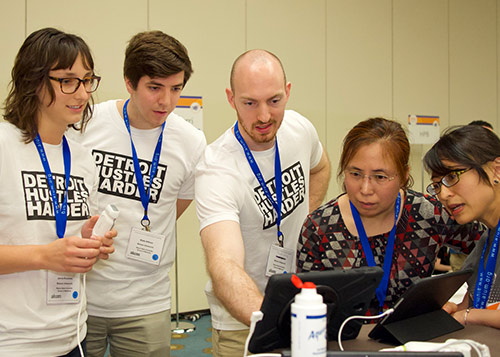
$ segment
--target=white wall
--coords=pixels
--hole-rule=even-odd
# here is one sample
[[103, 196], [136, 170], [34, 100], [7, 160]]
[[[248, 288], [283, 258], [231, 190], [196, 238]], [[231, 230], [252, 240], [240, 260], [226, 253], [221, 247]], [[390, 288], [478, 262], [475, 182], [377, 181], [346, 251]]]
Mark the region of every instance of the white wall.
[[[345, 0], [93, 0], [81, 1], [59, 0], [36, 0], [14, 1], [0, 0], [0, 12], [3, 18], [0, 24], [0, 99], [5, 100], [13, 59], [24, 38], [39, 27], [51, 26], [81, 35], [89, 44], [94, 53], [97, 73], [103, 77], [96, 101], [127, 96], [122, 78], [124, 50], [129, 38], [140, 30], [159, 29], [176, 37], [188, 47], [195, 71], [183, 94], [203, 96], [205, 133], [209, 143], [214, 140], [236, 119], [226, 100], [224, 90], [228, 83], [231, 64], [240, 53], [251, 48], [265, 48], [277, 54], [283, 61], [292, 90], [289, 106], [310, 118], [316, 127], [333, 163], [333, 175], [328, 195], [328, 199], [341, 193], [335, 177], [343, 137], [352, 126], [368, 117], [385, 116], [406, 123], [408, 114], [439, 115], [443, 127], [455, 124], [465, 124], [474, 119], [488, 120], [498, 129], [500, 93], [498, 89], [499, 11], [500, 0]], [[191, 311], [208, 307], [202, 290], [207, 279], [193, 204], [178, 223], [179, 283], [179, 311]], [[421, 157], [429, 146], [415, 145], [411, 160], [416, 190], [422, 189]]]

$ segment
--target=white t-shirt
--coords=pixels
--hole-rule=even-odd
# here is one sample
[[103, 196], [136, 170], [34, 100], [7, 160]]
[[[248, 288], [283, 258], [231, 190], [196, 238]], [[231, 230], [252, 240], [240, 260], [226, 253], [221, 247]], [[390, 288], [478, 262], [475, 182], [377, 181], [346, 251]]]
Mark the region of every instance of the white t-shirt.
[[[245, 270], [263, 293], [268, 279], [265, 272], [270, 246], [277, 242], [276, 214], [254, 175], [246, 158], [243, 150], [230, 128], [214, 142], [208, 146], [196, 169], [196, 205], [198, 217], [200, 221], [200, 230], [214, 223], [227, 220], [238, 222], [241, 229], [245, 251]], [[309, 195], [309, 171], [319, 163], [323, 150], [315, 128], [307, 119], [296, 112], [287, 110], [277, 135], [282, 170], [283, 194], [281, 230], [284, 235], [284, 246], [295, 252], [300, 230], [308, 213]], [[212, 315], [212, 324], [214, 328], [226, 330], [239, 330], [247, 327], [231, 317], [214, 295], [210, 281], [205, 288]], [[272, 149], [252, 152], [271, 194], [275, 193], [274, 179], [275, 145]], [[295, 266], [295, 254], [293, 254], [293, 266]]]
[[[0, 275], [0, 356], [56, 356], [66, 354], [77, 346], [76, 329], [79, 304], [47, 305], [47, 270], [37, 270]], [[53, 206], [43, 166], [34, 142], [25, 145], [20, 131], [12, 124], [4, 122], [0, 124], [0, 245], [48, 244], [57, 239], [55, 218], [53, 212]], [[94, 204], [89, 198], [96, 198], [96, 170], [89, 150], [69, 139], [71, 158], [70, 184], [68, 190], [68, 217], [65, 236], [81, 236], [81, 226], [90, 215]], [[55, 179], [57, 193], [62, 196], [64, 191], [64, 170], [62, 144], [52, 145], [43, 143], [50, 167]], [[84, 305], [80, 321], [80, 333], [81, 339], [85, 338], [87, 313], [85, 307], [85, 295], [80, 290]], [[78, 274], [70, 274], [79, 278]]]
[[[167, 118], [164, 133], [158, 171], [152, 183], [148, 214], [151, 224], [151, 232], [166, 236], [158, 266], [125, 257], [130, 234], [132, 228], [142, 229], [140, 222], [143, 217], [144, 212], [137, 186], [133, 163], [130, 137], [121, 115], [116, 106], [116, 100], [111, 100], [94, 106], [94, 114], [83, 135], [78, 138], [84, 145], [91, 149], [98, 168], [99, 178], [98, 194], [100, 212], [109, 204], [113, 204], [121, 211], [115, 225], [118, 234], [114, 241], [115, 252], [107, 261], [99, 261], [91, 272], [87, 274], [88, 311], [90, 315], [111, 318], [137, 316], [154, 313], [171, 309], [171, 290], [169, 272], [175, 258], [175, 237], [176, 203], [177, 199], [194, 199], [194, 168], [206, 145], [204, 134], [178, 115], [172, 113]], [[161, 129], [141, 130], [132, 127], [131, 132], [143, 174], [144, 181], [148, 183], [151, 163]]]

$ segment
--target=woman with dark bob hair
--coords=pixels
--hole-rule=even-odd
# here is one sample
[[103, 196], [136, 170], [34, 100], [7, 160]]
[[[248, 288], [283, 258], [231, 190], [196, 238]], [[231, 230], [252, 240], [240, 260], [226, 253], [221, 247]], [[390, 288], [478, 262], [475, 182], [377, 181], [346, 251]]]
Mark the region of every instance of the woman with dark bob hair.
[[426, 169], [431, 175], [432, 182], [427, 186], [427, 191], [438, 198], [446, 209], [459, 224], [466, 224], [476, 220], [488, 226], [489, 233], [476, 243], [476, 247], [464, 263], [463, 269], [474, 268], [474, 273], [468, 282], [468, 293], [461, 304], [448, 303], [444, 308], [463, 324], [479, 324], [500, 328], [500, 281], [497, 277], [500, 272], [500, 266], [497, 262], [500, 232], [500, 138], [490, 130], [477, 125], [468, 125], [449, 129], [425, 155], [424, 162]]
[[45, 28], [34, 32], [26, 38], [15, 59], [9, 93], [5, 103], [5, 121], [0, 124], [0, 354], [11, 356], [78, 356], [83, 353], [86, 330], [85, 294], [81, 282], [81, 274], [90, 270], [98, 258], [105, 259], [113, 252], [113, 241], [116, 231], [107, 232], [103, 238], [90, 235], [98, 216], [89, 217], [95, 204], [96, 184], [96, 169], [90, 152], [77, 143], [65, 138], [67, 128], [77, 125], [82, 129], [91, 112], [89, 102], [92, 92], [96, 90], [100, 79], [94, 73], [94, 64], [89, 48], [80, 37], [49, 28]]
[[485, 230], [477, 223], [461, 226], [454, 222], [437, 199], [411, 190], [412, 180], [409, 171], [410, 144], [404, 130], [398, 122], [381, 118], [373, 118], [358, 123], [345, 137], [339, 166], [338, 177], [343, 180], [344, 193], [317, 209], [307, 217], [300, 234], [297, 251], [298, 271], [359, 268], [365, 266], [381, 266], [384, 270], [384, 275], [369, 309], [369, 314], [376, 315], [382, 310], [393, 307], [398, 298], [415, 282], [432, 274], [439, 249], [444, 243], [468, 253]]

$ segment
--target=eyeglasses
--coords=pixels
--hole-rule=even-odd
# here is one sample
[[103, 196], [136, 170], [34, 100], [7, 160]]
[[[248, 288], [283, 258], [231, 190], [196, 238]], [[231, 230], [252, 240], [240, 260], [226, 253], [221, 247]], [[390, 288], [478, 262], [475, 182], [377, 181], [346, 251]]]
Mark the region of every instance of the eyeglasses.
[[379, 184], [384, 184], [393, 180], [397, 176], [395, 175], [390, 177], [386, 175], [382, 174], [375, 174], [369, 175], [363, 174], [359, 171], [351, 170], [352, 171], [348, 171], [348, 178], [354, 181], [362, 181], [365, 177], [369, 179], [370, 182], [373, 182]]
[[440, 181], [431, 183], [426, 187], [426, 191], [430, 194], [435, 196], [439, 194], [441, 190], [441, 185], [445, 185], [447, 187], [451, 187], [455, 185], [459, 182], [460, 176], [464, 173], [470, 170], [472, 168], [466, 168], [468, 169], [454, 170], [442, 177]]
[[76, 92], [82, 83], [87, 93], [91, 93], [97, 90], [101, 77], [95, 76], [86, 77], [82, 79], [78, 78], [60, 78], [49, 76], [49, 79], [59, 82], [62, 93], [67, 94], [72, 94]]

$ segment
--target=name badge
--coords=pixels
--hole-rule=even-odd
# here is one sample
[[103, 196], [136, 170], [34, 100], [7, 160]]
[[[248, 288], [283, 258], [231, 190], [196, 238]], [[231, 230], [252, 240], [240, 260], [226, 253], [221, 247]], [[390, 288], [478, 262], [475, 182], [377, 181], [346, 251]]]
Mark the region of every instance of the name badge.
[[79, 274], [59, 272], [47, 271], [47, 304], [75, 304], [80, 302], [80, 276]]
[[130, 235], [126, 253], [126, 257], [131, 259], [140, 261], [154, 265], [159, 265], [165, 239], [164, 235], [157, 234], [136, 228], [132, 228]]
[[270, 277], [271, 275], [292, 272], [292, 268], [293, 257], [296, 252], [292, 249], [286, 248], [273, 244], [270, 248], [266, 270], [266, 276]]

